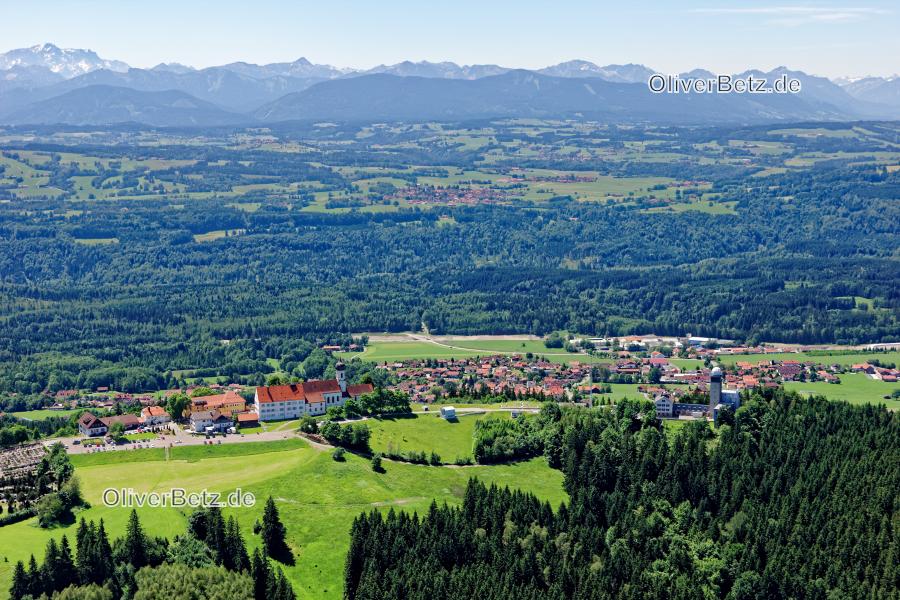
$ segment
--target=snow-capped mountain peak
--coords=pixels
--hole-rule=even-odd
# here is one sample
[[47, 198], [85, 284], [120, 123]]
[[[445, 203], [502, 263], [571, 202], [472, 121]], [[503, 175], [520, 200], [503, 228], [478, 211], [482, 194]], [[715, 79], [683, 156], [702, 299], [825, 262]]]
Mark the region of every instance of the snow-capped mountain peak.
[[126, 63], [119, 61], [102, 59], [93, 50], [71, 49], [64, 49], [49, 43], [44, 43], [27, 48], [15, 49], [0, 55], [0, 70], [7, 70], [26, 67], [40, 67], [66, 78], [70, 78], [100, 69], [122, 72], [127, 71], [129, 67]]

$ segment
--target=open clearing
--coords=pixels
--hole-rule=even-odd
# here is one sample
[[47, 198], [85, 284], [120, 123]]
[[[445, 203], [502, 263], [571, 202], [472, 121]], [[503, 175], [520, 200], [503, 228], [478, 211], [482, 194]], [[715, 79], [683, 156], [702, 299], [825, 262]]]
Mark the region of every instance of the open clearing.
[[[101, 496], [105, 487], [132, 488], [137, 492], [166, 491], [176, 486], [191, 491], [203, 490], [231, 492], [238, 488], [256, 494], [257, 504], [254, 508], [228, 509], [223, 512], [237, 516], [250, 552], [260, 541], [252, 533], [253, 522], [262, 515], [262, 504], [268, 495], [275, 497], [296, 558], [296, 565], [285, 569], [299, 598], [341, 599], [344, 562], [352, 520], [358, 513], [375, 508], [386, 511], [392, 508], [424, 513], [433, 499], [440, 503], [460, 504], [469, 477], [477, 477], [486, 482], [528, 490], [555, 506], [566, 500], [560, 472], [549, 469], [544, 458], [503, 466], [434, 467], [384, 462], [385, 474], [373, 473], [369, 461], [348, 453], [346, 462], [334, 462], [330, 452], [315, 449], [298, 440], [283, 442], [175, 449], [174, 456], [192, 459], [164, 461], [163, 451], [146, 450], [77, 456], [74, 461], [84, 494], [92, 506], [76, 516], [95, 520], [103, 518], [112, 537], [123, 535], [129, 509], [103, 506]], [[42, 558], [47, 540], [67, 534], [72, 544], [76, 525], [47, 531], [37, 527], [34, 519], [0, 528], [0, 554], [9, 561], [0, 560], [0, 590], [7, 591], [15, 562], [33, 554]], [[187, 510], [145, 507], [137, 510], [148, 534], [172, 537], [185, 531]]]
[[52, 417], [67, 417], [77, 412], [80, 409], [51, 410], [47, 409], [39, 409], [41, 410], [24, 411], [12, 412], [11, 415], [22, 419], [34, 420], [33, 421], [46, 419]]
[[561, 348], [547, 348], [541, 340], [534, 339], [514, 338], [499, 336], [495, 339], [488, 336], [459, 337], [455, 336], [441, 337], [431, 337], [416, 334], [405, 336], [372, 336], [364, 352], [345, 352], [336, 354], [346, 360], [357, 358], [378, 363], [420, 359], [454, 359], [501, 354], [509, 355], [530, 353], [545, 357], [548, 361], [566, 364], [575, 361], [590, 363], [610, 362], [609, 358], [601, 358], [579, 353], [570, 353]]
[[[472, 457], [473, 435], [476, 422], [486, 418], [494, 418], [511, 419], [511, 412], [493, 412], [471, 415], [459, 413], [457, 421], [448, 421], [439, 417], [439, 406], [435, 406], [432, 413], [425, 413], [405, 418], [395, 418], [371, 419], [366, 421], [372, 431], [371, 446], [374, 451], [404, 453], [412, 451], [436, 452], [444, 462], [452, 463], [457, 458]], [[460, 404], [457, 411], [470, 406]]]

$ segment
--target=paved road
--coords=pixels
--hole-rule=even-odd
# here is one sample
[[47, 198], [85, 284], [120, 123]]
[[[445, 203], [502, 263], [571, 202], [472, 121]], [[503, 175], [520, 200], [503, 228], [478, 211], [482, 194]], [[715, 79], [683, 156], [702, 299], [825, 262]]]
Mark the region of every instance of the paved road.
[[[69, 454], [84, 454], [96, 452], [116, 452], [147, 448], [163, 448], [169, 445], [173, 447], [193, 445], [204, 445], [212, 441], [214, 445], [250, 442], [267, 442], [293, 438], [294, 434], [292, 430], [262, 432], [254, 434], [229, 434], [225, 436], [218, 436], [209, 441], [203, 435], [192, 435], [176, 425], [176, 431], [164, 436], [160, 436], [155, 439], [128, 443], [120, 445], [110, 444], [104, 444], [100, 446], [87, 446], [83, 444], [85, 438], [81, 437], [57, 438], [44, 441], [45, 445], [61, 442], [65, 445]], [[77, 439], [82, 443], [76, 444], [72, 443]]]

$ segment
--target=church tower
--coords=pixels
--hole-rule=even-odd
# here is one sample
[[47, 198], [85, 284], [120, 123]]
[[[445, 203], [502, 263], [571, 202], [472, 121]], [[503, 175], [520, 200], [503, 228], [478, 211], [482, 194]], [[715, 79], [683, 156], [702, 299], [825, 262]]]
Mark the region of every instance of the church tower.
[[335, 367], [336, 378], [341, 390], [341, 394], [345, 394], [347, 390], [346, 375], [345, 366], [343, 362], [338, 362]]

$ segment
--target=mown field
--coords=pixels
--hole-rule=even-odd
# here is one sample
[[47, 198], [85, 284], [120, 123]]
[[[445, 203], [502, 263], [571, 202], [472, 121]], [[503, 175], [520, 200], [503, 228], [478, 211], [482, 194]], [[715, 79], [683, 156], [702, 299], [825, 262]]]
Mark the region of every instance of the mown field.
[[[555, 506], [566, 500], [560, 472], [549, 469], [542, 458], [512, 465], [481, 467], [434, 467], [384, 462], [385, 473], [373, 473], [368, 460], [348, 454], [346, 462], [334, 462], [329, 451], [314, 449], [298, 439], [282, 442], [174, 449], [173, 460], [165, 461], [162, 449], [79, 456], [74, 459], [85, 496], [92, 506], [77, 516], [95, 520], [103, 518], [112, 537], [123, 534], [129, 510], [102, 506], [101, 496], [105, 487], [132, 488], [138, 492], [165, 491], [177, 486], [190, 491], [208, 490], [230, 492], [237, 488], [254, 493], [259, 501], [255, 508], [227, 509], [225, 513], [237, 516], [250, 551], [260, 544], [252, 532], [253, 522], [261, 516], [263, 500], [271, 494], [276, 500], [296, 558], [296, 565], [285, 569], [299, 598], [342, 598], [343, 559], [349, 542], [349, 529], [355, 514], [375, 508], [386, 511], [392, 508], [424, 513], [433, 499], [440, 503], [460, 503], [469, 477], [531, 491]], [[34, 554], [41, 559], [47, 540], [66, 534], [74, 542], [75, 525], [48, 531], [38, 528], [32, 520], [0, 528], [0, 597], [6, 594], [15, 562]], [[185, 530], [187, 511], [173, 508], [142, 508], [137, 510], [148, 533], [173, 537]]]

